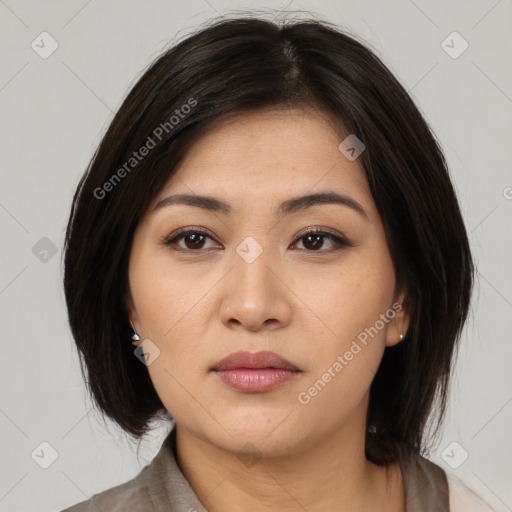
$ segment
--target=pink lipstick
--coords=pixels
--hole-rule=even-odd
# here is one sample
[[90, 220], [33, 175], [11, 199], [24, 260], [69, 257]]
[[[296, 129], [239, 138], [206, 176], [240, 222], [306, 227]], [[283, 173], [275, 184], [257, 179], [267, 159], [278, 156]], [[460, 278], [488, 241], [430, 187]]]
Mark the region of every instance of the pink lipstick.
[[263, 393], [274, 389], [289, 382], [298, 376], [300, 370], [286, 359], [276, 353], [268, 351], [264, 351], [253, 353], [245, 351], [239, 351], [228, 355], [211, 368], [223, 383], [239, 391], [246, 393]]

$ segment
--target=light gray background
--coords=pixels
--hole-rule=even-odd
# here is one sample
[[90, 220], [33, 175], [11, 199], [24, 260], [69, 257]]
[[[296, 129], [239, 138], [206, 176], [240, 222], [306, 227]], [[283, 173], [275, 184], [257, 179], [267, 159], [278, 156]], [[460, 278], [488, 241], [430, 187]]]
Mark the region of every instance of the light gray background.
[[[5, 511], [56, 511], [134, 477], [155, 454], [168, 429], [162, 426], [144, 441], [140, 456], [115, 425], [102, 423], [86, 395], [66, 317], [60, 263], [64, 231], [74, 189], [113, 114], [141, 71], [170, 43], [185, 36], [199, 24], [213, 16], [247, 8], [286, 8], [286, 2], [229, 0], [153, 1], [28, 1], [0, 0], [0, 52], [1, 158], [0, 221], [2, 232], [2, 261], [0, 279], [1, 337], [2, 341], [0, 410], [1, 452], [0, 510]], [[510, 271], [512, 191], [511, 158], [512, 68], [512, 4], [511, 0], [451, 1], [398, 0], [384, 1], [330, 0], [289, 3], [288, 8], [311, 10], [365, 38], [411, 93], [437, 135], [445, 151], [460, 198], [479, 272], [472, 314], [464, 338], [452, 394], [452, 406], [437, 449], [430, 458], [471, 486], [499, 510], [512, 510], [511, 430], [512, 416], [511, 356], [512, 280]], [[44, 30], [50, 33], [60, 46], [45, 60], [30, 47]], [[470, 44], [459, 58], [451, 58], [441, 44], [455, 30]], [[51, 450], [40, 443], [47, 441], [59, 455], [49, 469], [42, 469], [35, 461], [49, 460]], [[446, 462], [460, 461], [465, 449], [470, 457], [455, 470]], [[45, 236], [59, 249], [56, 254], [42, 252], [49, 244]], [[456, 52], [462, 42], [451, 39], [446, 42]]]

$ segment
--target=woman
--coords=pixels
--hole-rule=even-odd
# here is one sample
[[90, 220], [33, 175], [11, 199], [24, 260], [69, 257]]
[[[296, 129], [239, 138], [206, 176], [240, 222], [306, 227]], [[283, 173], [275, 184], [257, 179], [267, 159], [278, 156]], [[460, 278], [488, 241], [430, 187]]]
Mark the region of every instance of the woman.
[[423, 457], [428, 446], [426, 420], [434, 409], [440, 422], [444, 411], [453, 356], [468, 312], [473, 280], [473, 264], [464, 224], [442, 152], [414, 102], [381, 61], [365, 46], [326, 22], [304, 21], [279, 24], [252, 17], [215, 21], [162, 54], [136, 83], [113, 120], [75, 194], [66, 236], [64, 281], [71, 328], [82, 358], [84, 377], [99, 408], [137, 440], [148, 431], [151, 419], [166, 418], [173, 425], [156, 458], [135, 478], [66, 510], [73, 512], [127, 510], [240, 511], [303, 510], [442, 511], [465, 510], [443, 469]]

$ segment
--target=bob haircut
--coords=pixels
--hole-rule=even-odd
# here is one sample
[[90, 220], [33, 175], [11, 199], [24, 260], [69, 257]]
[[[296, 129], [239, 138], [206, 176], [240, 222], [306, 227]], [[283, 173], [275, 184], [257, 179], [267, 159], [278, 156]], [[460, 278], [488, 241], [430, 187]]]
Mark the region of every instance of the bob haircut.
[[222, 119], [266, 108], [310, 108], [332, 119], [345, 134], [355, 134], [367, 148], [359, 157], [370, 190], [383, 223], [399, 286], [406, 290], [410, 324], [406, 337], [394, 347], [387, 347], [370, 389], [365, 448], [367, 459], [383, 466], [398, 459], [403, 448], [419, 453], [428, 450], [425, 432], [433, 425], [437, 434], [445, 413], [452, 362], [469, 309], [475, 270], [458, 202], [440, 146], [411, 97], [378, 57], [366, 46], [332, 24], [314, 19], [274, 22], [251, 16], [216, 19], [161, 54], [136, 82], [112, 120], [75, 192], [64, 243], [64, 284], [70, 327], [79, 352], [82, 375], [97, 407], [136, 440], [150, 430], [149, 423], [160, 415], [172, 420], [152, 385], [147, 369], [134, 355], [126, 304], [128, 291], [128, 264], [134, 231], [150, 204], [175, 171], [189, 149]]

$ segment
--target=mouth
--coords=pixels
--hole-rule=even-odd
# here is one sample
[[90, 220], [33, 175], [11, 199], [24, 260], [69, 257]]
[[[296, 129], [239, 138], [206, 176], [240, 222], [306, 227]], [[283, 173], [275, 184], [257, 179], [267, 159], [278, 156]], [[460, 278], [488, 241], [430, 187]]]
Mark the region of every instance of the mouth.
[[301, 372], [297, 367], [281, 356], [273, 352], [267, 351], [252, 353], [245, 351], [239, 351], [229, 355], [210, 368], [224, 384], [232, 388], [245, 393], [261, 393], [270, 391], [287, 383], [295, 379]]

